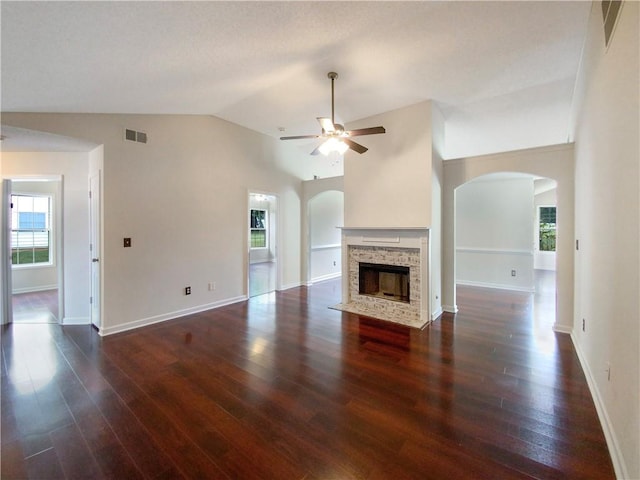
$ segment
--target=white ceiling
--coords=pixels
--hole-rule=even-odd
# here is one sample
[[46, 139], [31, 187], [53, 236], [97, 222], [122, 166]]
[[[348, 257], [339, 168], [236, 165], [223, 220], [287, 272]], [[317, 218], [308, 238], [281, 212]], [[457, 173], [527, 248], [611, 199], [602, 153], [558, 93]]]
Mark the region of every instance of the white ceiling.
[[317, 116], [330, 116], [330, 83], [325, 74], [332, 69], [340, 74], [336, 82], [336, 120], [345, 123], [430, 99], [438, 103], [446, 118], [446, 158], [450, 158], [567, 142], [573, 90], [592, 2], [332, 2], [15, 2], [1, 1], [1, 99], [3, 112], [66, 112], [210, 114], [272, 136], [282, 136], [279, 127], [285, 127], [287, 135], [318, 133]]

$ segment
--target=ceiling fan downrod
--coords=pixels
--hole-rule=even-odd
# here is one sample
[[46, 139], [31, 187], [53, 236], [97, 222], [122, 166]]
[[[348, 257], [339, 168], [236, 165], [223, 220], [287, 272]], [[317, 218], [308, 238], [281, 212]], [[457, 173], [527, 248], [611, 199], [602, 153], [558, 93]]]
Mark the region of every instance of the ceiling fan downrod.
[[337, 77], [338, 79], [338, 74], [335, 72], [329, 72], [327, 76], [331, 81], [331, 121], [335, 126], [334, 109], [334, 81]]

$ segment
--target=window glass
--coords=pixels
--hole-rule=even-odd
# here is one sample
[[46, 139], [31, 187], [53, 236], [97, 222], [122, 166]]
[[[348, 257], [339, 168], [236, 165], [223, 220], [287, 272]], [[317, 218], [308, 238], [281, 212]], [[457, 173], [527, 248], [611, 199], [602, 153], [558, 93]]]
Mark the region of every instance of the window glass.
[[250, 248], [267, 248], [267, 211], [259, 209], [251, 209], [250, 222], [251, 231], [250, 232]]
[[551, 251], [555, 252], [556, 248], [556, 207], [552, 206], [548, 207], [539, 207], [539, 251]]
[[12, 214], [11, 249], [13, 265], [52, 264], [51, 239], [51, 199], [47, 196], [19, 195], [12, 195]]

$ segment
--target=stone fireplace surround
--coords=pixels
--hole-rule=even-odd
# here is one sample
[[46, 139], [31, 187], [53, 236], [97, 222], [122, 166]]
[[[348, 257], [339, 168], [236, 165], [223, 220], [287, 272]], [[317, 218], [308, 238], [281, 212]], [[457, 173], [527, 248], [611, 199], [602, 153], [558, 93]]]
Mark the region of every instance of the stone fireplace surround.
[[[429, 228], [382, 228], [342, 227], [342, 302], [333, 308], [340, 310], [418, 328], [422, 328], [431, 321], [429, 305]], [[360, 262], [367, 263], [409, 267], [410, 283], [410, 301], [407, 303], [359, 294], [359, 266]]]

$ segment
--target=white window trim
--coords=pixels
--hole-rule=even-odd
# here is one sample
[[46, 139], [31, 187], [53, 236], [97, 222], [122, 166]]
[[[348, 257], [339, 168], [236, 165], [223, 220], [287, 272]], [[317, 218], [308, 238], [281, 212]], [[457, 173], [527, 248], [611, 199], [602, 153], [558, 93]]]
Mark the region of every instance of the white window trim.
[[[261, 250], [269, 250], [269, 210], [262, 208], [255, 208], [251, 207], [249, 214], [250, 218], [249, 233], [250, 237], [249, 238], [250, 250], [256, 251]], [[255, 228], [251, 227], [251, 211], [261, 211], [265, 212], [265, 228], [263, 229]], [[251, 247], [251, 232], [255, 230], [263, 230], [265, 233], [265, 247]]]
[[[21, 191], [19, 192], [12, 192], [10, 196], [20, 196], [45, 197], [49, 199], [50, 216], [49, 221], [49, 230], [50, 234], [49, 245], [49, 262], [22, 264], [11, 264], [11, 269], [22, 270], [45, 268], [51, 268], [56, 266], [56, 238], [55, 205], [55, 199], [54, 195], [38, 192], [27, 192]], [[10, 226], [13, 230], [13, 225]]]

